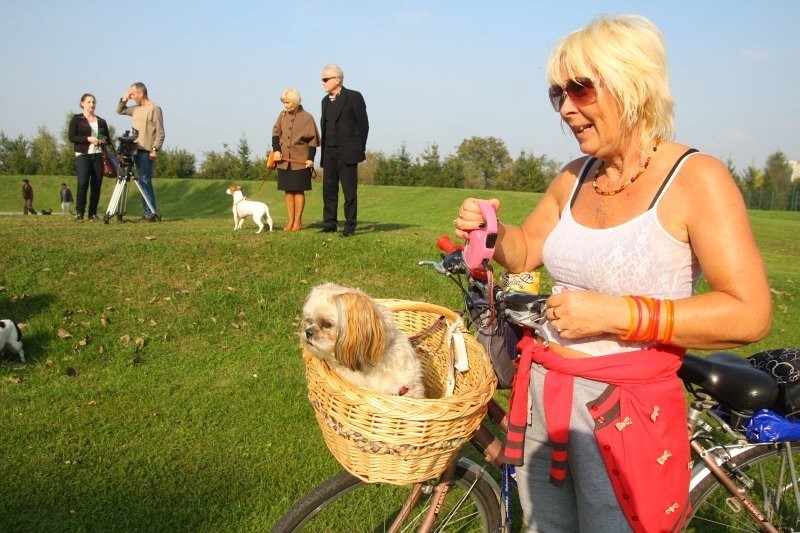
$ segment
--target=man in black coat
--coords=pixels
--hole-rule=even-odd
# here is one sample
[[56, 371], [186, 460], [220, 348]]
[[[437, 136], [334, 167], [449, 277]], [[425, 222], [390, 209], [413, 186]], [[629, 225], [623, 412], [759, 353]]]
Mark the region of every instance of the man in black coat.
[[353, 236], [357, 223], [357, 164], [366, 159], [366, 146], [369, 128], [366, 105], [361, 93], [343, 87], [343, 71], [338, 65], [330, 65], [323, 68], [322, 75], [323, 88], [328, 93], [322, 100], [320, 123], [321, 137], [321, 165], [323, 169], [323, 223], [322, 232], [337, 232], [337, 220], [339, 183], [343, 190], [345, 219], [342, 237]]

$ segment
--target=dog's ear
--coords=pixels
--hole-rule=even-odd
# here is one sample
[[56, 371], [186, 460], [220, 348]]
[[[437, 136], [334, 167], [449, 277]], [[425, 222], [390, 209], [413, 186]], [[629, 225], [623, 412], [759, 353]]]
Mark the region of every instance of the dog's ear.
[[343, 366], [355, 371], [361, 371], [366, 366], [373, 366], [379, 361], [385, 351], [386, 339], [382, 317], [374, 302], [367, 296], [358, 292], [347, 292], [335, 297], [338, 319], [338, 327], [335, 351], [335, 357]]

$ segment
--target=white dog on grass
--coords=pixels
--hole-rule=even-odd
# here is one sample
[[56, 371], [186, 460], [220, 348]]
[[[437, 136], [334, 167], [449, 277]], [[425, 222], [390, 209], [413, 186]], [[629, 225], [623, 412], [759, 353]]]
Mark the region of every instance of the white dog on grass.
[[273, 229], [273, 221], [270, 215], [268, 207], [265, 203], [247, 199], [244, 195], [241, 186], [233, 185], [226, 190], [227, 195], [233, 195], [233, 205], [232, 209], [234, 221], [234, 230], [241, 229], [243, 222], [247, 217], [251, 217], [258, 227], [256, 233], [260, 233], [264, 228], [264, 221], [268, 225], [270, 233]]

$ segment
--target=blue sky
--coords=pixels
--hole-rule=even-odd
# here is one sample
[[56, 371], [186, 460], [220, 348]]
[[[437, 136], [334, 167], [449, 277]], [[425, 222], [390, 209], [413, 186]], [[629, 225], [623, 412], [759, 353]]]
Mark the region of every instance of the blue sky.
[[275, 119], [282, 108], [278, 96], [286, 87], [297, 87], [307, 110], [318, 118], [322, 91], [319, 77], [323, 65], [338, 62], [345, 70], [345, 86], [363, 92], [371, 121], [368, 149], [392, 155], [404, 144], [413, 156], [435, 142], [443, 156], [454, 152], [461, 140], [474, 136], [493, 136], [504, 140], [514, 158], [523, 150], [565, 162], [580, 155], [570, 134], [565, 133], [545, 96], [544, 66], [557, 39], [602, 13], [639, 13], [652, 19], [665, 34], [670, 61], [670, 81], [676, 103], [676, 139], [723, 159], [731, 159], [740, 171], [752, 164], [760, 168], [771, 153], [781, 149], [789, 160], [800, 159], [800, 142], [795, 121], [800, 119], [800, 31], [800, 3], [795, 0], [748, 1], [738, 0], [561, 2], [521, 1], [352, 1], [306, 0], [302, 2], [243, 1], [81, 2], [7, 0], [0, 9], [0, 47], [3, 56], [0, 89], [0, 129], [10, 136], [34, 137], [40, 125], [59, 136], [68, 113], [78, 113], [80, 94], [91, 91], [98, 99], [98, 113], [121, 132], [130, 126], [129, 118], [115, 115], [116, 101], [132, 82], [143, 81], [164, 111], [167, 148], [183, 148], [201, 157], [204, 152], [233, 148], [244, 135], [255, 154], [265, 154]]

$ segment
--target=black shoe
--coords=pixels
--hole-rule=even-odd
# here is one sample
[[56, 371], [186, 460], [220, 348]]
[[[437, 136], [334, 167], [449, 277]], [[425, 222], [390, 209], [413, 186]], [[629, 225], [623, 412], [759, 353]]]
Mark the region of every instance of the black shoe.
[[335, 233], [337, 230], [337, 228], [335, 227], [324, 227], [319, 230], [319, 233]]
[[89, 215], [88, 220], [91, 221], [96, 221], [100, 219], [95, 215]]
[[349, 237], [354, 235], [355, 231], [354, 229], [346, 229], [342, 232], [341, 237]]
[[78, 221], [85, 219], [83, 214], [78, 214], [76, 215], [75, 216], [75, 220]]

